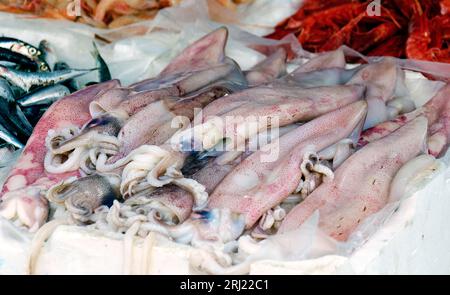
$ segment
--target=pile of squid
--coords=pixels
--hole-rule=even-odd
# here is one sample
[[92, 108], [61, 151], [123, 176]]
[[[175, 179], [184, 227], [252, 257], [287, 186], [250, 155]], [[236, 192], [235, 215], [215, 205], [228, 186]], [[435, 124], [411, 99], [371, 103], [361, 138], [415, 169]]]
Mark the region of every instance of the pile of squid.
[[405, 73], [391, 57], [349, 69], [342, 49], [317, 55], [288, 74], [286, 70], [286, 51], [281, 47], [248, 71], [242, 71], [237, 63], [225, 55], [227, 29], [219, 28], [187, 47], [156, 77], [125, 87], [115, 80], [93, 85], [67, 96], [53, 104], [42, 117], [4, 185], [1, 197], [0, 215], [35, 232], [49, 220], [87, 226], [97, 230], [143, 237], [155, 232], [179, 243], [189, 244], [205, 252], [193, 257], [196, 266], [211, 273], [224, 273], [237, 262], [233, 255], [258, 247], [258, 243], [296, 230], [318, 210], [320, 216], [318, 228], [333, 240], [346, 241], [359, 224], [393, 200], [401, 200], [408, 180], [431, 165], [446, 152], [450, 141], [450, 85], [444, 85], [435, 96], [423, 106], [416, 108], [405, 85]]
[[341, 45], [346, 45], [361, 53], [370, 56], [392, 56], [396, 57], [450, 63], [450, 57], [450, 0], [386, 0], [376, 1], [354, 0], [329, 0], [323, 1], [307, 0], [295, 14], [278, 25], [269, 38], [280, 39], [291, 33], [295, 34], [304, 48], [313, 52], [321, 52], [338, 49]]
[[[0, 143], [12, 145], [16, 148], [23, 148], [33, 131], [33, 127], [52, 103], [78, 89], [80, 87], [74, 79], [97, 69], [85, 70], [72, 69], [64, 62], [55, 62], [52, 70], [46, 59], [47, 55], [53, 54], [50, 44], [44, 40], [37, 47], [18, 39], [6, 37], [0, 37]], [[108, 67], [95, 46], [94, 56], [99, 70], [99, 81], [110, 80], [111, 78]]]

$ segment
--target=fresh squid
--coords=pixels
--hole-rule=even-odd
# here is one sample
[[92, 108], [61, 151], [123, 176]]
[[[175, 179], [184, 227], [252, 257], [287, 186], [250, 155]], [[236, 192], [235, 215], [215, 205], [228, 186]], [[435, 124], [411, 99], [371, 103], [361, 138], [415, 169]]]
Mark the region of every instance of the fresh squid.
[[96, 117], [104, 113], [110, 112], [127, 117], [132, 116], [146, 106], [164, 97], [172, 97], [183, 96], [189, 93], [200, 89], [220, 79], [229, 74], [232, 66], [230, 62], [223, 64], [226, 59], [224, 52], [228, 34], [226, 28], [220, 28], [207, 35], [184, 49], [157, 77], [149, 79], [133, 84], [127, 89], [114, 90], [110, 93], [93, 101], [90, 107], [91, 115]]
[[[0, 214], [35, 231], [48, 219], [50, 201], [66, 209], [70, 223], [125, 234], [125, 239], [157, 232], [179, 243], [191, 244], [207, 256], [192, 261], [206, 269], [226, 272], [225, 267], [238, 264], [262, 243], [269, 244], [280, 238], [290, 242], [288, 237], [304, 230], [312, 219], [323, 230], [325, 241], [346, 240], [364, 219], [384, 207], [388, 202], [400, 200], [405, 193], [405, 184], [417, 180], [416, 176], [423, 167], [431, 174], [437, 164], [432, 156], [421, 155], [428, 135], [428, 150], [431, 155], [442, 155], [449, 145], [450, 131], [448, 94], [450, 89], [448, 84], [423, 107], [416, 110], [404, 85], [404, 73], [393, 59], [387, 58], [351, 69], [347, 69], [343, 49], [316, 55], [287, 75], [286, 52], [280, 48], [245, 73], [225, 53], [228, 30], [219, 28], [186, 48], [157, 76], [126, 87], [115, 81], [97, 84], [56, 101], [38, 123], [17, 164], [6, 181], [0, 201]], [[13, 141], [15, 135], [3, 132], [3, 137]], [[397, 119], [376, 125], [400, 114]]]
[[447, 84], [429, 101], [422, 107], [412, 112], [401, 115], [393, 120], [384, 122], [368, 130], [364, 131], [359, 142], [359, 146], [363, 146], [382, 137], [387, 135], [416, 118], [423, 115], [428, 119], [429, 128], [428, 137], [428, 153], [433, 156], [438, 157], [442, 157], [448, 149], [450, 142], [450, 104], [449, 100], [450, 94], [450, 84]]
[[[45, 166], [45, 160], [47, 152], [46, 144], [46, 140], [49, 130], [80, 127], [82, 124], [90, 119], [88, 108], [89, 103], [101, 92], [119, 85], [118, 81], [114, 80], [108, 82], [91, 86], [77, 92], [58, 101], [52, 105], [36, 126], [32, 135], [24, 149], [17, 163], [9, 175], [2, 189], [0, 209], [0, 214], [4, 217], [10, 219], [15, 219], [33, 231], [38, 229], [47, 219], [48, 209], [47, 201], [42, 194], [49, 188], [60, 181], [72, 176], [79, 176], [78, 171], [67, 173], [57, 174], [47, 172]], [[57, 159], [60, 161], [73, 159]]]
[[225, 58], [224, 51], [228, 36], [228, 32], [226, 28], [222, 27], [208, 34], [195, 42], [183, 50], [178, 56], [174, 58], [166, 68], [160, 73], [158, 77], [149, 79], [136, 83], [130, 86], [136, 91], [140, 91], [160, 89], [173, 84], [178, 81], [182, 81], [183, 75], [190, 76], [187, 73], [195, 72], [214, 67], [222, 63]]
[[180, 149], [209, 149], [225, 138], [229, 139], [228, 146], [235, 149], [240, 146], [250, 137], [265, 129], [270, 125], [276, 124], [281, 127], [296, 122], [309, 120], [360, 99], [364, 91], [364, 86], [354, 85], [345, 86], [323, 87], [304, 89], [296, 87], [276, 86], [264, 86], [248, 89], [215, 101], [202, 110], [203, 123], [181, 132], [171, 141], [179, 144]]
[[[216, 187], [224, 178], [227, 174], [231, 171], [244, 159], [254, 152], [257, 148], [269, 143], [280, 136], [289, 132], [296, 128], [296, 125], [290, 125], [270, 133], [268, 132], [259, 134], [250, 140], [247, 144], [245, 151], [237, 151], [219, 152], [214, 156], [205, 156], [204, 160], [194, 157], [191, 161], [187, 161], [182, 170], [184, 176], [190, 178], [203, 185], [204, 189], [207, 194], [211, 194]], [[194, 209], [199, 202], [194, 197], [199, 193], [188, 189], [189, 187], [183, 187], [178, 184], [169, 184], [169, 185], [150, 191], [142, 191], [125, 202], [125, 204], [134, 204], [138, 201], [139, 203], [144, 204], [146, 208], [153, 210], [156, 215], [155, 219], [169, 225], [176, 225], [184, 222], [190, 217]]]
[[[168, 97], [155, 102], [147, 106], [128, 120], [118, 134], [121, 149], [118, 154], [111, 158], [108, 162], [113, 163], [129, 154], [131, 151], [144, 144], [155, 145], [162, 145], [167, 141], [179, 130], [187, 127], [194, 118], [195, 112], [203, 108], [213, 101], [233, 91], [228, 87], [220, 87], [220, 85], [214, 85], [210, 91], [205, 92], [195, 93], [187, 97], [175, 98]], [[173, 125], [173, 120], [178, 118], [182, 120], [179, 127]], [[142, 124], [148, 128], [141, 128]]]
[[[320, 164], [317, 160], [316, 154], [328, 147], [346, 138], [353, 138], [358, 135], [366, 115], [367, 107], [363, 100], [326, 114], [299, 127], [280, 138], [278, 142], [273, 143], [254, 153], [240, 164], [229, 174], [225, 178], [210, 196], [209, 208], [225, 208], [244, 216], [247, 229], [251, 228], [268, 210], [277, 206], [292, 193], [298, 189], [304, 178], [306, 182], [312, 180], [307, 177], [315, 172], [324, 175], [325, 181], [331, 181], [333, 174], [329, 168]], [[276, 158], [264, 160], [264, 154], [272, 149], [279, 149]], [[335, 128], [329, 128], [332, 124]]]
[[238, 65], [230, 59], [224, 57], [221, 63], [204, 69], [182, 73], [176, 73], [174, 77], [164, 77], [157, 81], [153, 82], [158, 84], [145, 89], [135, 86], [131, 86], [131, 89], [135, 91], [113, 109], [105, 110], [118, 116], [127, 117], [132, 116], [150, 104], [164, 97], [170, 96], [173, 97], [180, 97], [189, 95], [195, 92], [199, 93], [208, 92], [214, 89], [212, 84], [217, 83], [219, 87], [229, 89], [230, 92], [237, 88], [239, 90], [247, 87], [247, 82]]
[[360, 69], [359, 67], [352, 69], [345, 69], [345, 56], [343, 50], [339, 48], [339, 50], [321, 54], [313, 58], [301, 65], [291, 73], [279, 79], [272, 82], [273, 85], [291, 85], [304, 88], [343, 85], [347, 83]]
[[[156, 145], [162, 144], [166, 141], [178, 130], [184, 126], [186, 122], [178, 127], [172, 125], [172, 120], [177, 117], [190, 121], [194, 116], [195, 109], [200, 109], [212, 101], [247, 86], [247, 81], [236, 63], [224, 56], [224, 48], [227, 37], [227, 29], [221, 28], [204, 37], [187, 48], [176, 58], [171, 62], [158, 78], [149, 80], [133, 85], [128, 89], [113, 89], [103, 94], [90, 104], [91, 115], [94, 117], [91, 122], [86, 123], [80, 132], [69, 139], [49, 145], [52, 154], [58, 154], [70, 152], [82, 147], [96, 154], [104, 154], [110, 157], [107, 164], [114, 164], [119, 160], [125, 158], [129, 153], [143, 144]], [[112, 165], [109, 169], [116, 169], [118, 165]], [[75, 168], [65, 166], [69, 169]]]
[[[321, 150], [338, 142], [343, 138], [351, 138], [353, 142], [357, 141], [368, 108], [363, 100], [324, 115], [299, 127], [286, 129], [283, 136], [277, 141], [268, 144], [256, 152], [242, 154], [243, 158], [235, 158], [228, 155], [224, 157], [227, 161], [234, 160], [225, 165], [221, 164], [221, 156], [210, 162], [192, 176], [206, 185], [208, 191], [215, 187], [210, 197], [207, 210], [194, 212], [185, 222], [173, 227], [161, 226], [153, 226], [152, 229], [170, 237], [181, 243], [190, 243], [195, 246], [202, 247], [210, 243], [222, 245], [235, 240], [242, 234], [244, 230], [252, 227], [263, 215], [285, 199], [302, 184], [301, 174], [306, 171], [309, 175], [314, 174], [305, 170], [314, 169], [332, 178], [332, 171], [327, 167], [309, 160], [311, 154], [311, 148]], [[280, 156], [275, 162], [261, 163], [261, 159], [273, 146], [280, 146]], [[259, 172], [262, 178], [260, 186], [256, 184], [254, 189], [241, 186], [249, 183], [251, 175], [245, 175], [245, 170], [250, 174]], [[180, 190], [176, 190], [176, 197], [183, 197], [185, 201], [189, 201], [186, 195], [182, 195]], [[330, 122], [335, 122], [340, 128], [330, 130], [329, 126]], [[166, 194], [161, 196], [167, 201], [175, 196]], [[159, 217], [168, 212], [167, 207], [159, 211]], [[173, 193], [173, 187], [164, 190], [165, 193]], [[164, 221], [176, 220], [173, 213], [168, 215], [172, 217]], [[296, 175], [292, 181], [290, 174], [295, 172]], [[285, 177], [284, 173], [288, 173], [290, 177]], [[177, 206], [181, 199], [177, 199]], [[157, 194], [156, 199], [162, 195]], [[267, 198], [268, 194], [273, 197]]]
[[338, 68], [344, 69], [346, 65], [345, 57], [344, 53], [342, 49], [337, 50], [320, 54], [312, 58], [305, 63], [298, 67], [291, 75], [295, 77], [296, 74], [311, 72], [327, 69]]
[[[367, 118], [365, 124], [364, 129], [370, 128], [380, 123], [388, 120], [392, 116], [404, 111], [402, 106], [394, 108], [394, 112], [390, 111], [388, 103], [397, 97], [403, 97], [408, 95], [406, 87], [404, 83], [404, 73], [397, 64], [394, 59], [386, 58], [378, 62], [364, 66], [346, 83], [349, 84], [353, 84], [366, 85], [367, 88], [365, 96], [369, 106]], [[410, 104], [409, 100], [405, 98], [403, 103], [407, 110]]]
[[328, 68], [317, 70], [318, 71], [292, 73], [272, 83], [275, 84], [284, 84], [293, 85], [304, 88], [309, 88], [329, 86], [344, 85], [350, 81], [350, 80], [360, 68], [359, 67], [354, 69], [332, 68]]
[[128, 88], [123, 87], [121, 88], [113, 88], [109, 90], [104, 92], [103, 94], [98, 96], [95, 100], [90, 103], [89, 108], [90, 113], [93, 118], [95, 118], [114, 109], [116, 107], [122, 102], [126, 100], [129, 96], [133, 94], [132, 90]]
[[89, 217], [94, 213], [94, 210], [103, 205], [109, 207], [112, 205], [114, 200], [122, 198], [119, 191], [120, 181], [120, 176], [113, 174], [105, 175], [95, 174], [79, 178], [68, 178], [53, 186], [46, 192], [46, 197], [49, 201], [60, 204], [63, 204], [70, 214], [70, 216], [75, 223], [83, 224], [89, 221]]
[[[202, 111], [204, 122], [174, 134], [170, 140], [170, 145], [166, 144], [162, 147], [166, 155], [161, 156], [161, 151], [146, 153], [145, 157], [153, 163], [145, 169], [131, 170], [139, 172], [137, 178], [132, 175], [133, 182], [138, 183], [138, 187], [151, 185], [157, 187], [170, 183], [174, 176], [167, 175], [167, 171], [173, 171], [182, 167], [187, 156], [193, 152], [212, 148], [221, 142], [226, 138], [226, 143], [224, 147], [227, 151], [238, 150], [244, 146], [246, 141], [257, 134], [265, 131], [270, 127], [282, 127], [300, 121], [307, 121], [330, 111], [356, 101], [361, 98], [365, 87], [356, 85], [316, 88], [307, 90], [294, 87], [268, 87], [264, 86], [252, 88], [217, 100], [206, 106]], [[133, 167], [139, 164], [131, 162], [125, 157], [127, 165]]]
[[319, 228], [334, 239], [341, 241], [347, 240], [349, 236], [364, 219], [370, 215], [377, 212], [387, 204], [389, 196], [389, 192], [394, 176], [404, 164], [418, 155], [424, 150], [428, 125], [425, 117], [421, 116], [408, 123], [391, 134], [370, 143], [358, 151], [345, 161], [336, 171], [334, 175], [334, 180], [323, 184], [318, 188], [306, 199], [289, 212], [278, 231], [283, 233], [297, 228], [318, 209], [320, 215]]
[[[216, 85], [213, 90], [203, 93], [194, 93], [192, 96], [180, 98], [174, 97], [167, 97], [157, 101], [147, 106], [126, 121], [117, 116], [106, 114], [93, 119], [84, 126], [79, 134], [67, 140], [55, 143], [50, 146], [51, 152], [55, 154], [67, 153], [81, 147], [87, 148], [97, 154], [106, 154], [109, 158], [102, 166], [102, 171], [111, 171], [119, 168], [128, 163], [126, 157], [133, 151], [143, 145], [162, 145], [171, 138], [171, 136], [181, 129], [186, 128], [194, 117], [196, 110], [202, 109], [205, 105], [229, 92], [229, 89], [223, 88]], [[94, 166], [98, 163], [95, 159], [93, 162]], [[178, 124], [174, 124], [178, 119]]]
[[279, 49], [245, 73], [245, 76], [248, 82], [249, 86], [255, 86], [268, 83], [286, 74], [286, 63], [287, 53], [283, 48], [279, 48]]

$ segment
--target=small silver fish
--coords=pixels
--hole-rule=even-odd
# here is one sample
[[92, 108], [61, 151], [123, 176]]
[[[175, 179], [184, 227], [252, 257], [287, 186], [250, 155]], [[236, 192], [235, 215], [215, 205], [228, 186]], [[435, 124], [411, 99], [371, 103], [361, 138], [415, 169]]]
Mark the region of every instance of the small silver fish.
[[69, 94], [70, 94], [70, 90], [64, 85], [56, 84], [58, 85], [49, 86], [39, 89], [34, 92], [28, 94], [18, 99], [17, 102], [21, 107], [28, 107], [42, 105], [49, 105], [61, 98]]
[[22, 69], [30, 70], [32, 71], [36, 71], [38, 67], [38, 64], [34, 61], [25, 56], [20, 54], [0, 47], [0, 61], [4, 61], [7, 62], [12, 63], [18, 66]]
[[20, 40], [14, 38], [4, 37], [0, 37], [0, 48], [8, 49], [9, 50], [20, 54], [29, 58], [37, 63], [40, 71], [45, 72], [50, 71], [50, 69], [44, 58], [43, 52], [39, 49], [30, 44]]
[[81, 70], [75, 69], [55, 71], [53, 72], [25, 72], [14, 70], [0, 65], [0, 77], [2, 77], [12, 84], [18, 87], [24, 91], [24, 92], [28, 92], [31, 88], [39, 86], [47, 86], [55, 84], [71, 79], [81, 76], [96, 70], [97, 69]]

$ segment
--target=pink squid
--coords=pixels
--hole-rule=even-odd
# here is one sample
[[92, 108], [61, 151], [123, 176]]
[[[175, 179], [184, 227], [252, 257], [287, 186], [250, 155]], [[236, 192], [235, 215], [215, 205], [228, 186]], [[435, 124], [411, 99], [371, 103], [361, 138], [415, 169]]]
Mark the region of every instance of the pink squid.
[[[235, 148], [240, 146], [251, 136], [266, 128], [270, 122], [281, 127], [300, 121], [307, 121], [360, 99], [364, 91], [364, 86], [356, 85], [324, 87], [319, 87], [307, 89], [300, 88], [293, 86], [276, 85], [272, 86], [261, 86], [242, 91], [215, 101], [204, 108], [202, 112], [204, 123], [193, 127], [193, 131], [188, 129], [179, 134], [181, 145], [191, 147], [192, 143], [197, 147], [209, 148], [217, 144], [220, 138], [230, 138], [229, 145]], [[249, 128], [250, 125], [257, 125], [254, 129]], [[222, 137], [215, 135], [222, 132]]]
[[[246, 228], [250, 228], [262, 217], [265, 212], [281, 203], [287, 197], [296, 190], [300, 183], [303, 175], [302, 164], [311, 153], [317, 153], [335, 144], [341, 140], [350, 137], [354, 137], [360, 128], [366, 115], [367, 107], [365, 101], [359, 101], [319, 117], [299, 127], [280, 138], [279, 142], [275, 142], [267, 146], [269, 148], [255, 152], [241, 163], [216, 187], [209, 200], [209, 208], [224, 208], [243, 215], [245, 219]], [[278, 151], [278, 156], [264, 162], [263, 155], [272, 149]]]
[[245, 75], [248, 82], [249, 86], [255, 86], [266, 83], [271, 82], [277, 78], [284, 76], [286, 73], [286, 63], [287, 53], [283, 48], [279, 48], [279, 49], [246, 72]]
[[421, 153], [424, 149], [427, 131], [427, 119], [421, 116], [408, 123], [391, 134], [370, 143], [351, 156], [336, 170], [333, 181], [321, 185], [302, 202], [290, 211], [283, 221], [278, 233], [283, 233], [297, 228], [318, 209], [320, 215], [319, 228], [334, 239], [341, 241], [347, 240], [349, 236], [364, 219], [382, 209], [388, 202], [390, 185], [395, 175], [403, 165]]
[[429, 101], [422, 107], [412, 112], [401, 115], [390, 121], [386, 121], [363, 132], [359, 144], [360, 146], [364, 146], [369, 143], [391, 133], [419, 116], [425, 116], [428, 120], [429, 127], [428, 140], [428, 153], [433, 156], [441, 158], [448, 149], [450, 142], [450, 84], [447, 84]]
[[[407, 96], [406, 87], [404, 84], [404, 73], [393, 58], [385, 58], [382, 60], [372, 64], [362, 66], [360, 70], [346, 83], [349, 84], [367, 85], [365, 97], [369, 107], [368, 114], [364, 128], [367, 129], [387, 120], [392, 116], [389, 111], [388, 103], [396, 97]], [[408, 109], [411, 105], [404, 101], [403, 104], [397, 112], [402, 112], [403, 108]]]
[[[279, 129], [278, 132], [258, 134], [248, 142], [245, 151], [219, 152], [217, 156], [208, 155], [200, 157], [191, 157], [185, 164], [182, 171], [184, 176], [192, 179], [203, 185], [206, 193], [211, 194], [224, 177], [234, 169], [240, 162], [253, 153], [255, 148], [260, 147], [293, 130], [298, 126], [294, 124]], [[154, 202], [153, 207], [157, 215], [156, 219], [170, 225], [182, 223], [188, 219], [200, 201], [195, 199], [196, 193], [186, 187], [181, 187], [174, 184], [170, 184], [152, 191], [144, 191], [131, 198], [127, 202], [133, 203], [133, 198], [147, 198], [147, 202]]]
[[61, 180], [74, 176], [79, 176], [78, 171], [60, 174], [49, 173], [45, 171], [44, 164], [44, 159], [47, 152], [46, 144], [46, 140], [49, 130], [70, 127], [79, 127], [91, 118], [88, 109], [89, 103], [98, 95], [107, 90], [120, 86], [118, 80], [112, 80], [107, 82], [91, 86], [67, 96], [53, 104], [39, 121], [34, 130], [18, 161], [9, 175], [3, 187], [2, 192], [0, 208], [0, 214], [6, 218], [11, 219], [18, 217], [21, 223], [33, 230], [37, 229], [45, 222], [48, 212], [48, 207], [47, 200], [43, 197], [43, 193], [50, 187]]
[[[187, 188], [180, 187], [179, 185], [173, 184], [169, 184], [150, 192], [144, 191], [129, 199], [124, 203], [134, 203], [133, 199], [145, 197], [147, 203], [152, 203], [155, 205], [149, 205], [154, 208], [157, 220], [164, 224], [171, 225], [176, 225], [185, 222], [191, 215], [196, 205], [195, 192], [191, 191]], [[212, 160], [203, 168], [192, 175], [184, 175], [187, 177], [191, 178], [200, 183], [204, 186], [206, 193], [210, 194], [222, 179], [233, 169], [240, 159], [237, 160], [231, 163], [223, 164], [219, 164]]]
[[325, 53], [320, 54], [312, 58], [308, 61], [297, 68], [291, 75], [295, 76], [296, 74], [303, 73], [312, 72], [320, 70], [336, 68], [345, 68], [346, 64], [345, 57], [344, 53], [342, 49], [337, 49], [339, 50], [332, 51]]
[[146, 106], [164, 97], [170, 97], [183, 96], [191, 92], [198, 90], [222, 77], [223, 72], [211, 70], [220, 66], [225, 61], [225, 56], [224, 51], [228, 34], [227, 29], [222, 27], [210, 33], [187, 47], [176, 57], [171, 62], [157, 77], [141, 81], [132, 85], [128, 88], [112, 90], [112, 92], [93, 101], [90, 107], [91, 115], [95, 117], [108, 112], [112, 112], [122, 116], [132, 116]]
[[225, 57], [224, 50], [227, 38], [227, 32], [226, 28], [220, 28], [207, 35], [189, 46], [168, 65], [158, 77], [140, 82], [130, 86], [130, 89], [122, 88], [113, 89], [105, 93], [90, 104], [90, 109], [93, 119], [85, 125], [80, 133], [69, 140], [60, 142], [52, 149], [52, 153], [66, 153], [81, 145], [91, 149], [96, 149], [112, 157], [108, 160], [108, 164], [113, 164], [128, 155], [131, 151], [144, 144], [159, 145], [165, 143], [180, 127], [172, 126], [172, 119], [181, 116], [188, 121], [193, 118], [195, 108], [199, 109], [216, 99], [247, 86], [245, 78], [238, 65], [233, 61]]
[[[230, 144], [231, 148], [242, 147], [248, 139], [266, 129], [270, 125], [285, 126], [300, 121], [307, 121], [333, 110], [359, 100], [363, 94], [365, 87], [358, 85], [345, 85], [305, 89], [291, 85], [263, 85], [232, 94], [207, 104], [202, 113], [204, 119], [203, 123], [182, 131], [170, 138], [170, 147], [163, 140], [168, 139], [167, 135], [175, 132], [168, 123], [173, 122], [173, 112], [165, 119], [158, 118], [158, 110], [166, 108], [165, 101], [160, 101], [148, 106], [150, 111], [142, 115], [141, 120], [136, 120], [132, 117], [126, 125], [130, 126], [134, 125], [139, 126], [142, 122], [153, 121], [153, 123], [145, 124], [150, 127], [140, 133], [135, 130], [140, 128], [123, 128], [122, 131], [129, 129], [130, 133], [141, 134], [136, 140], [126, 142], [125, 138], [131, 137], [119, 135], [125, 143], [117, 155], [113, 155], [106, 164], [107, 169], [114, 169], [129, 162], [130, 151], [143, 144], [164, 144], [160, 147], [171, 151], [171, 156], [160, 162], [156, 168], [148, 168], [153, 172], [147, 175], [147, 181], [141, 182], [141, 175], [137, 181], [141, 184], [149, 183], [149, 175], [152, 181], [164, 175], [167, 168], [172, 166], [181, 167], [186, 157], [192, 150], [192, 143], [195, 149], [201, 143], [201, 149], [208, 149], [220, 142], [222, 138], [215, 136], [217, 132], [224, 131], [224, 134], [236, 141]], [[186, 153], [181, 152], [177, 157], [172, 153], [174, 145], [179, 148]], [[217, 119], [224, 121], [226, 126], [215, 126], [211, 124]], [[246, 133], [246, 124], [250, 125], [254, 124], [258, 125], [256, 129], [252, 129], [250, 133]], [[227, 118], [244, 118], [243, 122], [228, 121]], [[183, 113], [177, 113], [190, 121], [192, 117]], [[203, 128], [206, 133], [197, 133], [198, 128]], [[192, 110], [192, 108], [182, 108], [183, 112]], [[159, 180], [157, 187], [163, 185]], [[165, 126], [159, 122], [166, 122]], [[148, 133], [150, 137], [143, 134]], [[138, 113], [135, 118], [141, 115]]]

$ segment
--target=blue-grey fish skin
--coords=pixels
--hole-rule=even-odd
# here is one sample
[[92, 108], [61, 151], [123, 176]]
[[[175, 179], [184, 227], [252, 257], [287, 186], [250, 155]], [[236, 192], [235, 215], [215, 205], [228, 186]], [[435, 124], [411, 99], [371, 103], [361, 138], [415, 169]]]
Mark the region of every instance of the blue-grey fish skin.
[[63, 82], [67, 80], [75, 78], [84, 75], [93, 71], [95, 69], [83, 70], [73, 69], [56, 71], [52, 72], [25, 72], [12, 69], [2, 66], [0, 66], [0, 77], [5, 79], [12, 84], [23, 90], [21, 91], [27, 92], [34, 87], [40, 87], [52, 85]]
[[94, 43], [93, 42], [94, 50], [92, 54], [96, 61], [96, 67], [98, 68], [98, 72], [99, 82], [104, 82], [112, 79], [110, 71], [105, 61], [100, 54], [96, 44]]
[[0, 112], [5, 119], [11, 127], [8, 129], [16, 131], [19, 134], [27, 137], [31, 135], [33, 128], [26, 117], [23, 113], [19, 106], [15, 102], [8, 101], [0, 96]]
[[20, 149], [21, 148], [25, 147], [24, 146], [14, 135], [1, 124], [0, 125], [0, 139], [1, 139], [7, 143], [11, 144]]
[[0, 47], [3, 48], [19, 53], [33, 59], [37, 58], [42, 55], [42, 51], [30, 44], [18, 39], [7, 37], [0, 37]]
[[18, 104], [22, 107], [41, 106], [45, 105], [49, 105], [63, 97], [70, 94], [70, 90], [64, 85], [56, 84], [58, 85], [49, 86], [39, 89], [22, 97], [17, 100]]
[[15, 131], [20, 134], [26, 137], [31, 135], [33, 128], [12, 95], [12, 92], [8, 84], [4, 79], [0, 79], [0, 94], [4, 94], [0, 96], [0, 113], [5, 121], [9, 122], [9, 126], [3, 126], [13, 132]]

